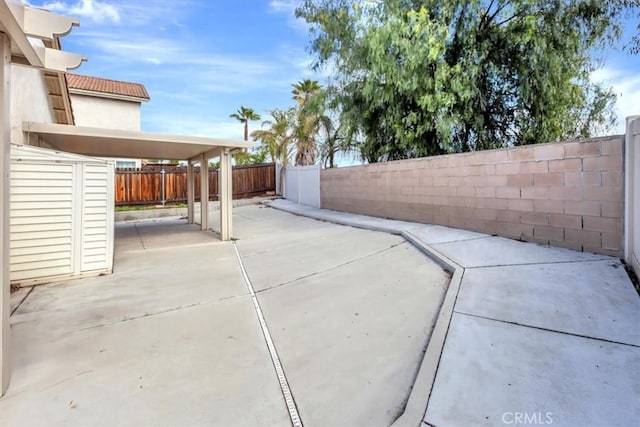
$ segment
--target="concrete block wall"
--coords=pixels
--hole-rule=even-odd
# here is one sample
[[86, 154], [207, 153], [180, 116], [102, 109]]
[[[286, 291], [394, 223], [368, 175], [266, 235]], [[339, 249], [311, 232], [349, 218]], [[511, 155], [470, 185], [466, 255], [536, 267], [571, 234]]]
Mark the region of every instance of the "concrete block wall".
[[616, 256], [622, 256], [623, 235], [623, 135], [572, 142], [556, 143], [442, 156], [323, 170], [321, 174], [321, 208], [462, 228], [527, 241]]

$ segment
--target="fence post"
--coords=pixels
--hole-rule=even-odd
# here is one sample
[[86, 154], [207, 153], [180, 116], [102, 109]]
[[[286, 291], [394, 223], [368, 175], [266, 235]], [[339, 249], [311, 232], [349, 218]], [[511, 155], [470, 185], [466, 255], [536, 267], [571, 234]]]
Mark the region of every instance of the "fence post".
[[161, 200], [162, 206], [165, 206], [166, 201], [165, 194], [165, 176], [166, 172], [164, 168], [162, 168], [161, 173], [161, 194], [162, 202]]

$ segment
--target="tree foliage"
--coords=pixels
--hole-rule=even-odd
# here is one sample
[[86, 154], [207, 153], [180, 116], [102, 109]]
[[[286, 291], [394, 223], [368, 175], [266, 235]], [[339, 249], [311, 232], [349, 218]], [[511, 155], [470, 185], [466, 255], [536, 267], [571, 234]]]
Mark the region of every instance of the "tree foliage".
[[252, 132], [251, 135], [254, 141], [260, 141], [262, 146], [268, 154], [271, 160], [279, 163], [286, 167], [288, 165], [291, 152], [291, 137], [290, 130], [294, 110], [285, 110], [275, 109], [270, 111], [271, 118], [263, 122], [263, 128]]
[[611, 126], [615, 120], [612, 108], [616, 97], [610, 89], [591, 82], [590, 73], [596, 68], [589, 55], [589, 50], [617, 36], [616, 17], [625, 0], [384, 0], [365, 2], [346, 0], [305, 0], [295, 13], [310, 24], [313, 37], [311, 49], [317, 56], [316, 67], [327, 66], [336, 69], [336, 101], [341, 111], [340, 120], [349, 141], [356, 144], [363, 159], [371, 162], [553, 141], [575, 137], [587, 137], [597, 130]]
[[338, 144], [340, 129], [335, 126], [331, 117], [327, 114], [328, 106], [328, 98], [326, 90], [316, 81], [307, 79], [292, 84], [292, 98], [296, 105], [286, 110], [275, 109], [270, 111], [271, 118], [263, 122], [263, 128], [250, 133], [253, 140], [259, 140], [271, 159], [286, 166], [291, 160], [297, 165], [310, 165], [316, 163], [319, 155], [322, 161], [328, 158], [328, 162], [333, 168], [333, 159], [336, 152], [342, 148]]

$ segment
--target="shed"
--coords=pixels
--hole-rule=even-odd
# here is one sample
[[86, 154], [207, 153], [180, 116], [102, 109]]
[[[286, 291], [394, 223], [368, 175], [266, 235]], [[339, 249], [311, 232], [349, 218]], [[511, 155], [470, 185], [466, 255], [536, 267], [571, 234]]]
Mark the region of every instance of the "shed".
[[34, 284], [67, 279], [73, 277], [111, 273], [113, 264], [114, 178], [114, 167], [111, 161], [37, 147], [11, 144], [10, 232], [10, 279], [11, 283]]

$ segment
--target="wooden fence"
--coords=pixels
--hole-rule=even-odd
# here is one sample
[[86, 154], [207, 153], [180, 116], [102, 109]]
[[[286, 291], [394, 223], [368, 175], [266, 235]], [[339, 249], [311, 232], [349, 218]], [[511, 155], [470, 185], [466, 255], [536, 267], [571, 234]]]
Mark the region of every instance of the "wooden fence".
[[[161, 168], [155, 165], [151, 168], [139, 169], [116, 169], [115, 190], [115, 206], [187, 202], [187, 176], [186, 167], [167, 165]], [[233, 198], [238, 199], [256, 196], [275, 190], [275, 163], [233, 167]], [[209, 169], [209, 200], [218, 200], [218, 170]], [[198, 166], [194, 169], [195, 181], [195, 200], [200, 202], [200, 170]]]

